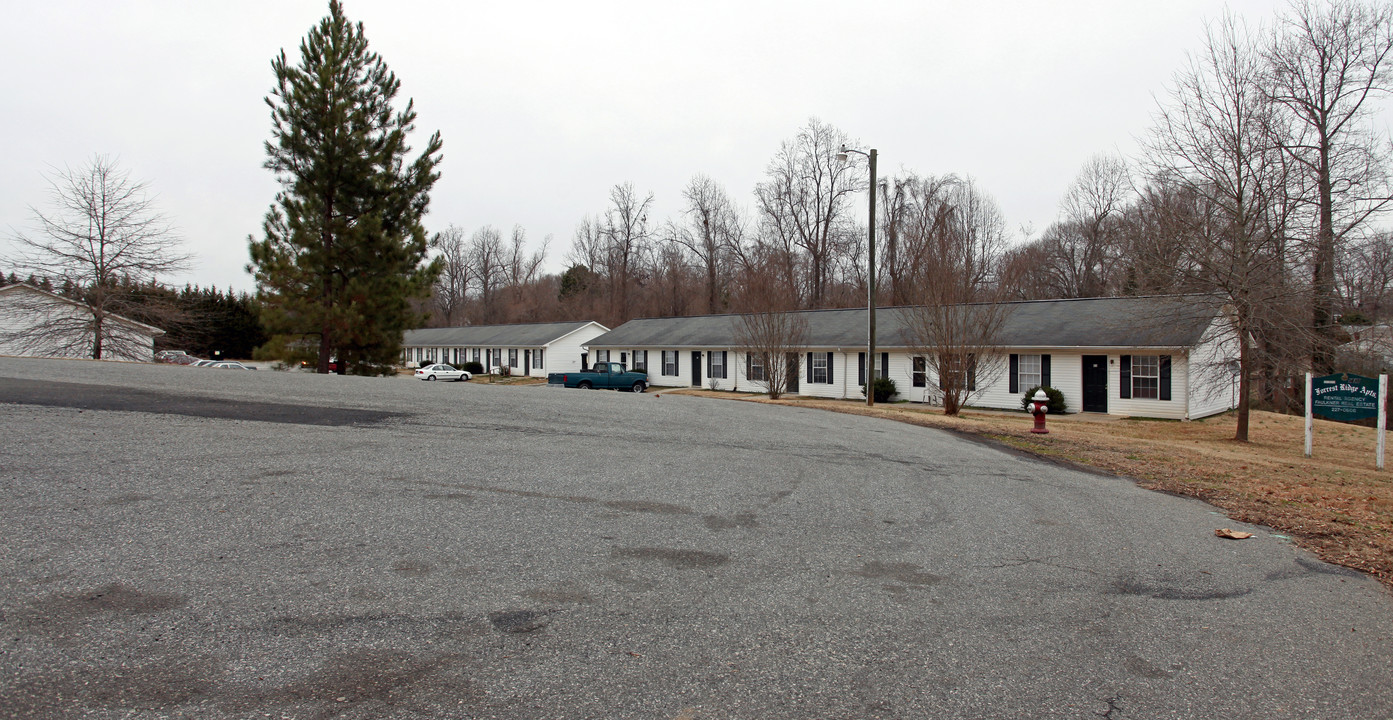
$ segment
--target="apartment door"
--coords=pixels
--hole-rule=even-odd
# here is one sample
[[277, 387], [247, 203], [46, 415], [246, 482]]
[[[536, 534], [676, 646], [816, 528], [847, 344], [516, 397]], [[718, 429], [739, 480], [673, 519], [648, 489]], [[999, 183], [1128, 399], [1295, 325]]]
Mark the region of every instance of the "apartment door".
[[1083, 355], [1082, 360], [1082, 411], [1104, 413], [1108, 412], [1108, 380], [1107, 355]]

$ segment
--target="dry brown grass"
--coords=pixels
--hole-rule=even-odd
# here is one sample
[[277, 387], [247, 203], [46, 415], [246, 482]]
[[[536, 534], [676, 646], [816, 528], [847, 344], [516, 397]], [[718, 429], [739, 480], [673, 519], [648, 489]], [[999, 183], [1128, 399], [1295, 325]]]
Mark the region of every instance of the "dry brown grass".
[[1144, 487], [1202, 499], [1222, 509], [1233, 519], [1272, 527], [1329, 562], [1365, 571], [1393, 587], [1393, 473], [1375, 470], [1375, 429], [1316, 420], [1313, 458], [1304, 458], [1303, 418], [1254, 411], [1248, 444], [1233, 441], [1236, 420], [1232, 413], [1190, 423], [1075, 415], [1049, 418], [1049, 435], [1030, 434], [1031, 418], [1022, 413], [964, 411], [961, 417], [945, 417], [938, 408], [905, 404], [881, 405], [871, 409], [858, 402], [800, 398], [769, 401], [765, 396], [693, 390], [661, 391], [818, 408], [853, 414], [875, 416], [984, 438], [1036, 454], [1135, 478]]

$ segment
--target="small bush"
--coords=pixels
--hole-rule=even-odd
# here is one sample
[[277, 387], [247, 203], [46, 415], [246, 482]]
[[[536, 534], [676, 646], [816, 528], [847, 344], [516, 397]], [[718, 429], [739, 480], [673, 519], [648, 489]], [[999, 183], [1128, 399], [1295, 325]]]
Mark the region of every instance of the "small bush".
[[1037, 391], [1043, 389], [1048, 397], [1048, 414], [1064, 414], [1068, 407], [1062, 392], [1054, 388], [1050, 387], [1035, 386], [1029, 389], [1024, 393], [1021, 404], [1023, 411], [1027, 409]]
[[482, 363], [475, 361], [464, 362], [461, 369], [472, 374], [484, 374], [484, 369]]
[[[885, 377], [877, 377], [875, 380], [874, 398], [876, 402], [889, 402], [891, 398], [897, 393], [897, 388], [893, 380]], [[862, 387], [862, 395], [866, 395], [866, 388], [864, 384]]]
[[497, 376], [504, 378], [511, 377], [511, 369], [508, 365], [503, 365], [498, 368]]

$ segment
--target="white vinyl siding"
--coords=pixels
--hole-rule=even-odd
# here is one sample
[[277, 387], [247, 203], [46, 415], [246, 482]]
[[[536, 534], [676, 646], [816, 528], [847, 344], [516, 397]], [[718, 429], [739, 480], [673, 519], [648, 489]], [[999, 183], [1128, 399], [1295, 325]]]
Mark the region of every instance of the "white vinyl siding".
[[[1238, 378], [1235, 372], [1238, 353], [1237, 341], [1224, 318], [1217, 318], [1203, 336], [1201, 341], [1189, 355], [1187, 376], [1188, 414], [1191, 419], [1199, 419], [1237, 407]], [[1178, 381], [1173, 376], [1173, 390]]]

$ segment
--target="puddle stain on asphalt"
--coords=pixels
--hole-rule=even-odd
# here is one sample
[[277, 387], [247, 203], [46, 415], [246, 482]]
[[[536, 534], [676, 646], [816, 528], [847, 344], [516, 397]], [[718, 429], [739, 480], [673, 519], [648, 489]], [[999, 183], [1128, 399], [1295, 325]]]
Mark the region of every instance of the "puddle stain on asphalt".
[[528, 633], [538, 630], [549, 624], [550, 620], [549, 614], [545, 612], [526, 610], [506, 610], [489, 613], [488, 619], [494, 628], [500, 632], [517, 634]]
[[0, 402], [87, 410], [152, 413], [217, 419], [325, 426], [369, 425], [403, 416], [404, 413], [346, 408], [249, 401], [169, 393], [91, 384], [7, 378], [0, 386]]
[[617, 558], [627, 558], [658, 561], [674, 569], [694, 569], [721, 566], [729, 561], [730, 555], [691, 550], [651, 547], [642, 547], [638, 548], [614, 548], [610, 556]]
[[703, 515], [703, 521], [707, 528], [716, 531], [737, 528], [753, 528], [758, 526], [756, 515], [752, 513], [739, 513], [729, 517], [714, 515]]
[[638, 512], [662, 514], [683, 515], [695, 514], [690, 508], [664, 503], [648, 501], [614, 500], [602, 502], [606, 508], [630, 512]]
[[434, 568], [428, 564], [406, 561], [402, 561], [395, 564], [392, 569], [393, 573], [402, 577], [423, 577], [432, 573]]
[[1222, 600], [1244, 596], [1252, 592], [1252, 588], [1233, 588], [1229, 589], [1213, 588], [1187, 588], [1174, 583], [1149, 583], [1133, 578], [1120, 578], [1111, 584], [1113, 594], [1131, 595], [1162, 600], [1186, 600], [1197, 601]]
[[78, 619], [109, 613], [125, 615], [136, 615], [162, 612], [183, 606], [187, 601], [179, 595], [155, 592], [149, 593], [118, 583], [113, 583], [91, 591], [74, 595], [60, 593], [52, 595], [33, 603], [34, 609], [47, 618], [60, 621]]
[[401, 712], [431, 716], [441, 710], [482, 700], [484, 696], [469, 676], [470, 665], [458, 654], [417, 655], [396, 650], [358, 649], [331, 656], [321, 667], [295, 680], [270, 688], [228, 681], [226, 666], [221, 660], [207, 657], [167, 656], [152, 662], [133, 666], [112, 664], [59, 669], [24, 678], [6, 691], [6, 718], [44, 718], [78, 716], [94, 710], [168, 713], [182, 717], [203, 716], [209, 706], [240, 716], [258, 715], [274, 708], [294, 708], [295, 717], [326, 719], [346, 715], [357, 717], [395, 716]]
[[85, 710], [102, 708], [133, 711], [166, 710], [206, 698], [215, 692], [217, 684], [225, 675], [225, 667], [220, 660], [204, 657], [183, 657], [169, 656], [139, 665], [113, 664], [52, 667], [22, 678], [5, 690], [4, 715], [10, 718], [46, 718], [83, 716]]

